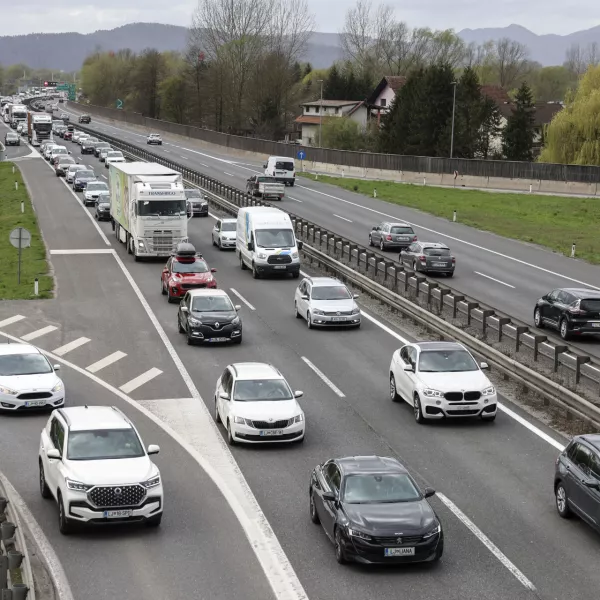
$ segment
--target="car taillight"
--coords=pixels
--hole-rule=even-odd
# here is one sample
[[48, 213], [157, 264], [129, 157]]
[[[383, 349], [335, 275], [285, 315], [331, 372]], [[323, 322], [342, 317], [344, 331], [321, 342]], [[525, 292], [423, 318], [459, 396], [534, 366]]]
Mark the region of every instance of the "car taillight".
[[424, 255], [422, 255], [418, 257], [420, 261], [425, 262], [426, 262], [426, 256]]
[[416, 242], [418, 238], [416, 237], [418, 236], [414, 235], [412, 241], [415, 242]]
[[456, 261], [455, 257], [452, 257], [452, 263], [455, 263]]
[[388, 241], [392, 241], [392, 237], [391, 235], [387, 235], [386, 238]]
[[568, 311], [572, 314], [582, 314], [586, 312], [580, 309], [580, 300], [578, 300], [568, 308]]

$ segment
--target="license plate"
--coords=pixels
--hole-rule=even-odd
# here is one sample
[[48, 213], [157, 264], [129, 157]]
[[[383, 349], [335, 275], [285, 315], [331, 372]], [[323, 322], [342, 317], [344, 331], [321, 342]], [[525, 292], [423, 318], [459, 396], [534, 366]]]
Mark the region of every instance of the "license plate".
[[396, 239], [396, 241], [408, 241], [409, 239], [408, 237], [404, 236], [397, 236]]
[[264, 437], [275, 436], [279, 436], [283, 435], [283, 431], [281, 430], [266, 430], [264, 431], [260, 431], [259, 435]]
[[32, 400], [34, 401], [29, 401], [25, 402], [25, 406], [28, 407], [44, 406], [46, 403], [46, 401], [44, 400]]
[[459, 410], [469, 410], [473, 407], [469, 405], [456, 405], [451, 407], [454, 409]]
[[433, 265], [435, 267], [446, 267], [447, 265], [447, 263], [434, 262]]
[[384, 552], [386, 557], [410, 556], [415, 556], [415, 550], [414, 546], [409, 548], [385, 548]]
[[592, 325], [591, 323], [592, 327], [596, 328], [600, 328], [600, 323], [592, 323]]
[[103, 517], [108, 519], [113, 518], [124, 518], [131, 517], [132, 513], [132, 510], [113, 510], [109, 511], [104, 511], [103, 513]]
[[286, 266], [284, 265], [277, 265], [273, 268], [278, 269], [286, 269]]
[[208, 342], [222, 342], [229, 341], [230, 338], [224, 337], [219, 337], [217, 338], [209, 338]]
[[333, 316], [332, 321], [346, 321], [346, 317], [334, 317]]

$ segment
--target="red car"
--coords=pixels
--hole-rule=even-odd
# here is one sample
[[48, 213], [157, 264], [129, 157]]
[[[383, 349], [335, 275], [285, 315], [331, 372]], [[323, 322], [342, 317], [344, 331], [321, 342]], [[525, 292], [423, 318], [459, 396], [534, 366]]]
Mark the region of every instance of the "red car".
[[66, 131], [62, 137], [65, 139], [63, 140], [72, 140], [72, 135], [74, 134], [70, 131]]
[[168, 302], [175, 302], [181, 299], [188, 290], [200, 288], [217, 288], [217, 282], [213, 275], [217, 269], [210, 268], [201, 255], [196, 254], [195, 250], [191, 244], [180, 244], [178, 250], [168, 261], [162, 272], [161, 279], [161, 289], [163, 295], [168, 295]]

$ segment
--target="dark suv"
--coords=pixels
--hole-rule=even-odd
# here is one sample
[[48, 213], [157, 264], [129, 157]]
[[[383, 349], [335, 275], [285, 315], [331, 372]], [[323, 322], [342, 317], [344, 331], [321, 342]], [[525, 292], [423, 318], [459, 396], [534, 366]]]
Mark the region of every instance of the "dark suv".
[[455, 268], [455, 257], [451, 254], [450, 250], [445, 244], [428, 242], [414, 242], [399, 254], [399, 261], [408, 266], [416, 272], [425, 272], [444, 273], [449, 277], [453, 276]]
[[534, 322], [537, 328], [550, 327], [557, 329], [564, 340], [568, 339], [571, 335], [592, 334], [600, 335], [600, 292], [588, 289], [578, 289], [568, 288], [554, 290], [537, 301], [534, 311]]
[[91, 117], [88, 115], [81, 115], [78, 120], [80, 124], [81, 123], [90, 123], [91, 121]]
[[600, 434], [587, 434], [574, 437], [568, 446], [559, 456], [556, 461], [554, 488], [558, 513], [562, 518], [567, 518], [574, 513], [600, 533]]

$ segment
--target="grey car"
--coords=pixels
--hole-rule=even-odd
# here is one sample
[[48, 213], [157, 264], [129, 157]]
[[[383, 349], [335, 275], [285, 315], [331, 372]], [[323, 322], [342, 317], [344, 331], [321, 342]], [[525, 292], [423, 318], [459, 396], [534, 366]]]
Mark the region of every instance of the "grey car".
[[5, 146], [14, 145], [19, 146], [20, 144], [20, 138], [18, 134], [13, 132], [8, 132], [5, 136]]
[[453, 276], [455, 268], [455, 258], [451, 253], [449, 248], [445, 244], [430, 242], [414, 242], [399, 254], [399, 261], [416, 272], [433, 273], [445, 273], [449, 278]]
[[389, 249], [403, 249], [408, 247], [412, 243], [417, 241], [417, 237], [412, 227], [406, 223], [400, 222], [384, 222], [373, 227], [369, 235], [369, 246], [378, 246], [381, 251]]

